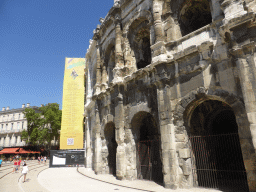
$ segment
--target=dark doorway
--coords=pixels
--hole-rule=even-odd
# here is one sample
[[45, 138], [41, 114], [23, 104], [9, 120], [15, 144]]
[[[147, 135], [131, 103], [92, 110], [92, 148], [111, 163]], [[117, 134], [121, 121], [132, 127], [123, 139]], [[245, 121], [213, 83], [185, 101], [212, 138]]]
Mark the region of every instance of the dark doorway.
[[198, 181], [198, 185], [204, 187], [221, 189], [221, 191], [228, 192], [240, 192], [249, 191], [247, 181], [247, 177], [244, 165], [238, 132], [238, 127], [234, 113], [230, 107], [223, 103], [218, 101], [207, 101], [198, 106], [192, 114], [190, 138], [191, 146], [193, 151], [194, 159], [193, 163], [196, 167], [193, 171], [194, 176], [196, 176]]
[[115, 128], [114, 123], [108, 123], [105, 128], [104, 132], [107, 144], [108, 152], [108, 157], [107, 157], [109, 169], [109, 173], [114, 175], [115, 177], [116, 173], [116, 154], [117, 144], [115, 138]]
[[151, 180], [156, 182], [157, 183], [162, 184], [163, 182], [162, 166], [160, 148], [160, 141], [157, 128], [156, 123], [152, 115], [148, 113], [145, 115], [141, 116], [140, 123], [140, 136], [139, 141], [137, 145], [137, 149], [139, 157], [138, 168], [138, 178], [140, 179]]

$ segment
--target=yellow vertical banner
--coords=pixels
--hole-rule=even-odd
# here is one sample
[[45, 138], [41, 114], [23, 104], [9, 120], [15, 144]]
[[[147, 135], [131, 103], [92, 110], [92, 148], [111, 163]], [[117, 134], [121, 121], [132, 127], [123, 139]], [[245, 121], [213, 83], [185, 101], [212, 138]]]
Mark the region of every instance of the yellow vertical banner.
[[60, 136], [60, 149], [83, 149], [83, 129], [84, 97], [84, 76], [85, 58], [65, 58], [65, 67], [63, 87], [62, 115], [61, 131]]

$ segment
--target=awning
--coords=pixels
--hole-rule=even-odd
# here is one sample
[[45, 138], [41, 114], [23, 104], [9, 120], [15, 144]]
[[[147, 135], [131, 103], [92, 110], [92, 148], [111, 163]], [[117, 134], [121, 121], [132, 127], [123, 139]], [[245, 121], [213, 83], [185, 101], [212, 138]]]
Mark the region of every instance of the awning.
[[0, 154], [17, 154], [19, 149], [20, 148], [6, 148], [1, 151], [0, 150]]
[[28, 150], [26, 150], [22, 148], [21, 147], [18, 153], [18, 154], [22, 154], [35, 153], [41, 153], [39, 152]]
[[22, 148], [21, 147], [18, 153], [21, 154], [25, 154], [30, 153], [30, 150], [28, 150], [28, 151]]
[[32, 154], [36, 153], [40, 153], [40, 152], [28, 150], [26, 150], [22, 148], [7, 148], [3, 149], [1, 152], [0, 150], [0, 155], [3, 154], [25, 154], [32, 153]]

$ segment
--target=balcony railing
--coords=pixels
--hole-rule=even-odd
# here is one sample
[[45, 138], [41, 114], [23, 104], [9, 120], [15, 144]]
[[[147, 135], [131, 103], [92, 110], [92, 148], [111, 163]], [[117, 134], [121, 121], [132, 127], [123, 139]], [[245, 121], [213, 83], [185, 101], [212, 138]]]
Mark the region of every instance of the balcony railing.
[[20, 129], [14, 129], [10, 130], [0, 130], [0, 133], [17, 133], [23, 131]]

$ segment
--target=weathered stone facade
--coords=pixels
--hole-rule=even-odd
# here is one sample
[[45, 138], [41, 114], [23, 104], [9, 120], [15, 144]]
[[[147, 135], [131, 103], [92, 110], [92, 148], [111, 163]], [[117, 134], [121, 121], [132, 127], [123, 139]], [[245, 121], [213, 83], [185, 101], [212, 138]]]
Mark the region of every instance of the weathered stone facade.
[[[187, 188], [200, 185], [200, 172], [192, 172], [197, 170], [198, 162], [195, 150], [191, 145], [194, 136], [233, 134], [238, 134], [239, 139], [235, 142], [241, 152], [242, 163], [247, 175], [247, 181], [250, 191], [256, 191], [256, 169], [255, 165], [256, 131], [256, 56], [255, 52], [256, 30], [255, 14], [256, 10], [256, 1], [214, 0], [209, 1], [187, 0], [115, 0], [114, 5], [105, 18], [100, 18], [100, 23], [95, 30], [86, 55], [86, 102], [85, 106], [86, 148], [86, 167], [91, 168], [98, 174], [110, 173], [115, 175], [119, 179], [150, 179], [161, 182], [168, 188]], [[150, 165], [150, 176], [143, 170], [142, 163]], [[218, 129], [220, 118], [229, 128]], [[146, 149], [150, 155], [142, 154]], [[140, 158], [149, 158], [143, 162]], [[215, 157], [216, 153], [208, 152]], [[233, 118], [233, 124], [229, 124]]]

